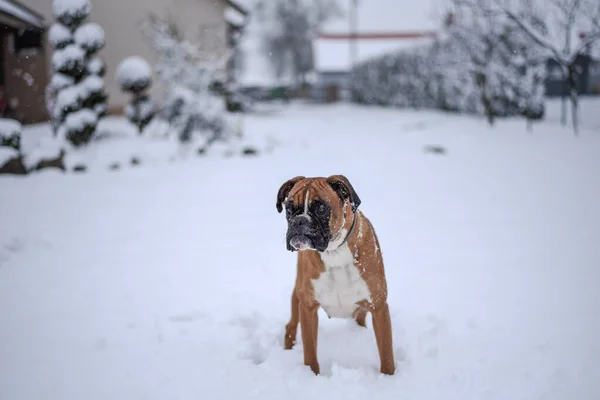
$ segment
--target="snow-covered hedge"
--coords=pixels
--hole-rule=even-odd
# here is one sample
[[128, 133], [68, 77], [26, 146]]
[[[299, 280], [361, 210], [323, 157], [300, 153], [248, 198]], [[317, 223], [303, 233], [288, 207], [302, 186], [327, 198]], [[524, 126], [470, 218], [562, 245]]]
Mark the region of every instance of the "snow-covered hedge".
[[355, 101], [360, 103], [400, 107], [428, 108], [465, 113], [490, 114], [489, 118], [521, 115], [529, 119], [542, 119], [544, 112], [544, 101], [545, 58], [537, 56], [530, 43], [518, 41], [523, 38], [512, 34], [501, 36], [503, 41], [496, 43], [490, 63], [479, 65], [469, 61], [475, 58], [469, 53], [464, 40], [449, 35], [430, 44], [389, 54], [363, 62], [352, 70], [350, 78], [352, 95]]

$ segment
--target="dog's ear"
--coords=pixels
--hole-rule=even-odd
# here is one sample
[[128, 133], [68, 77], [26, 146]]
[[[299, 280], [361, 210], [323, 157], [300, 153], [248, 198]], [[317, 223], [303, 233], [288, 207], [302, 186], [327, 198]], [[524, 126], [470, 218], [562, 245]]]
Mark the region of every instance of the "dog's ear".
[[328, 178], [327, 182], [343, 201], [349, 200], [351, 207], [354, 213], [361, 203], [361, 201], [359, 197], [347, 178], [342, 175], [333, 175]]
[[276, 207], [278, 212], [281, 213], [283, 210], [283, 206], [282, 204], [285, 199], [291, 190], [295, 185], [299, 181], [306, 178], [302, 176], [298, 176], [289, 180], [282, 185], [278, 191]]

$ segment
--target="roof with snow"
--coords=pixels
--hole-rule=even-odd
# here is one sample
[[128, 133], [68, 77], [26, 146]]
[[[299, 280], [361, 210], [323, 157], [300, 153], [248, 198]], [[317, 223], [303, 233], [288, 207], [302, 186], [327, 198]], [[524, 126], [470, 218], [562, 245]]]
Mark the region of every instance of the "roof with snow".
[[25, 28], [28, 29], [44, 29], [45, 25], [43, 17], [39, 14], [25, 6], [13, 0], [0, 0], [0, 23], [14, 28], [21, 29]]

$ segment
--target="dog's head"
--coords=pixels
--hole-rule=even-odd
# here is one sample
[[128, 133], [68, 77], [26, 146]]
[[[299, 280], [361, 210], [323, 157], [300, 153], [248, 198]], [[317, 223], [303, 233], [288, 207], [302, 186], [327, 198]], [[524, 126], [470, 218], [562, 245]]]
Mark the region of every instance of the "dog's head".
[[341, 175], [336, 175], [326, 178], [321, 177], [313, 178], [308, 178], [301, 176], [293, 178], [284, 183], [278, 191], [276, 207], [280, 213], [285, 209], [288, 226], [286, 238], [287, 249], [291, 251], [314, 250], [322, 252], [329, 248], [330, 244], [343, 241], [347, 232], [346, 226], [348, 221], [354, 220], [351, 216], [356, 210], [360, 204], [360, 199], [347, 178]]

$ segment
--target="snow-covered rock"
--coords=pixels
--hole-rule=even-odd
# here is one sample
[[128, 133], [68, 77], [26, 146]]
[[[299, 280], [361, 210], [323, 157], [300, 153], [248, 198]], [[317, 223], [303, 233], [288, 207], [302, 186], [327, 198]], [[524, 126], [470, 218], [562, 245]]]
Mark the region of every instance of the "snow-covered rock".
[[74, 39], [72, 32], [64, 25], [60, 23], [53, 23], [48, 32], [48, 39], [51, 45], [55, 48], [60, 49], [65, 47], [68, 45], [73, 43]]
[[103, 28], [99, 24], [95, 23], [87, 23], [77, 28], [74, 34], [75, 42], [81, 46], [85, 50], [89, 52], [93, 52], [103, 47], [105, 42], [105, 33]]
[[137, 92], [145, 90], [152, 82], [152, 71], [148, 62], [141, 57], [137, 56], [132, 56], [125, 59], [118, 65], [116, 74], [118, 82], [122, 89], [126, 91]]

